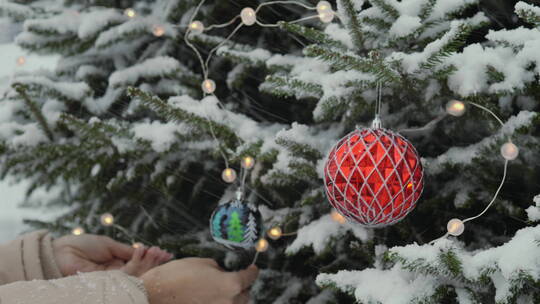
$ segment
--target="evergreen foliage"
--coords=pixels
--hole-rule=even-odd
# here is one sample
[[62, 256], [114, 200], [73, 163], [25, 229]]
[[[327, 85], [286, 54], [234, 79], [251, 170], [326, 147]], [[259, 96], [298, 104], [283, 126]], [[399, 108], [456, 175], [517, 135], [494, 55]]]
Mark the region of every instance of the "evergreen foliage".
[[[74, 226], [83, 226], [89, 232], [104, 233], [125, 240], [156, 244], [176, 253], [179, 258], [194, 255], [216, 258], [228, 270], [244, 266], [252, 260], [252, 254], [232, 252], [213, 242], [209, 232], [208, 218], [219, 202], [232, 198], [237, 186], [220, 181], [224, 155], [239, 172], [242, 156], [251, 155], [258, 161], [248, 180], [246, 201], [259, 206], [267, 228], [278, 223], [285, 233], [298, 231], [297, 235], [272, 241], [269, 252], [260, 255], [259, 265], [263, 272], [252, 293], [256, 303], [533, 303], [540, 300], [539, 227], [526, 220], [525, 208], [530, 207], [532, 195], [540, 193], [540, 157], [539, 75], [540, 7], [520, 2], [516, 6], [516, 13], [527, 22], [526, 28], [490, 30], [485, 43], [471, 43], [472, 36], [483, 35], [492, 25], [478, 8], [478, 0], [339, 0], [335, 3], [341, 21], [323, 27], [317, 20], [303, 24], [281, 22], [279, 28], [244, 27], [234, 39], [217, 50], [219, 56], [210, 63], [210, 77], [217, 82], [216, 96], [204, 96], [199, 88], [202, 80], [198, 59], [183, 41], [185, 26], [199, 1], [87, 1], [84, 6], [75, 1], [58, 1], [60, 8], [47, 9], [40, 0], [24, 5], [16, 1], [0, 1], [0, 14], [24, 22], [24, 31], [17, 37], [17, 44], [34, 53], [62, 55], [56, 70], [14, 75], [12, 89], [0, 101], [0, 174], [31, 180], [29, 194], [39, 188], [59, 189], [59, 196], [41, 206], [65, 205], [66, 212], [51, 224], [37, 221], [29, 222], [36, 226], [67, 234]], [[385, 229], [369, 230], [350, 223], [340, 224], [330, 219], [321, 176], [326, 154], [336, 141], [356, 126], [369, 126], [374, 116], [377, 83], [382, 83], [383, 125], [410, 139], [422, 156], [426, 168], [426, 189], [417, 207], [404, 221]], [[464, 218], [482, 211], [501, 179], [503, 161], [498, 150], [510, 134], [522, 152], [518, 159], [510, 163], [508, 181], [495, 205], [484, 217], [467, 224], [463, 237], [427, 243], [445, 233], [446, 222], [453, 217]], [[228, 21], [245, 6], [255, 7], [263, 1], [216, 1], [203, 6], [198, 17], [205, 25]], [[465, 117], [446, 117], [442, 107], [450, 99], [456, 98], [481, 104], [498, 114], [506, 122], [502, 130], [488, 115], [469, 107]], [[302, 18], [307, 13], [296, 6], [265, 7], [258, 16], [266, 23]], [[191, 37], [205, 55], [229, 34], [225, 28]], [[126, 232], [99, 226], [99, 215], [109, 211]], [[244, 233], [237, 214], [227, 232], [243, 241]], [[153, 25], [162, 25], [166, 33], [160, 37], [152, 35]], [[122, 13], [131, 6], [139, 13], [133, 20]], [[523, 257], [512, 256], [513, 251], [526, 252]], [[532, 222], [535, 209], [526, 209]]]

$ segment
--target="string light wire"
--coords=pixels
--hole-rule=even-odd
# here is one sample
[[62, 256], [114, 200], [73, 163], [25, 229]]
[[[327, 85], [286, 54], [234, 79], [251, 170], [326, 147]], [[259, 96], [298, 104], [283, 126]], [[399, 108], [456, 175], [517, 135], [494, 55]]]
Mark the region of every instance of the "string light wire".
[[[474, 216], [467, 218], [463, 220], [455, 219], [456, 224], [459, 225], [460, 230], [456, 232], [457, 228], [447, 227], [447, 232], [443, 236], [436, 239], [428, 243], [432, 244], [439, 240], [447, 237], [451, 234], [457, 236], [463, 232], [464, 228], [464, 223], [472, 221], [484, 215], [492, 206], [498, 197], [501, 190], [503, 186], [506, 181], [507, 176], [509, 159], [506, 156], [503, 171], [503, 175], [500, 183], [490, 202], [488, 204], [480, 213]], [[502, 129], [505, 126], [502, 120], [492, 111], [486, 107], [481, 105], [474, 102], [468, 101], [468, 103], [488, 113], [500, 124]], [[511, 143], [511, 139], [509, 135], [509, 140]]]
[[494, 112], [487, 108], [481, 105], [474, 102], [469, 101], [466, 103], [468, 103], [481, 109], [487, 112], [493, 116], [499, 123], [502, 126], [500, 127], [504, 127], [504, 123], [503, 122]]
[[[205, 79], [207, 79], [209, 74], [209, 64], [213, 56], [219, 48], [231, 40], [232, 38], [244, 25], [241, 21], [236, 27], [228, 36], [210, 51], [205, 61], [198, 49], [189, 41], [189, 36], [191, 31], [188, 25], [188, 30], [185, 32], [184, 39], [186, 43], [196, 54], [201, 64], [201, 68]], [[256, 15], [263, 7], [278, 4], [288, 4], [301, 6], [309, 10], [317, 10], [317, 7], [310, 6], [301, 2], [284, 0], [282, 1], [271, 1], [259, 4], [254, 11]], [[234, 24], [237, 20], [241, 18], [240, 14], [233, 17], [230, 21], [220, 24], [212, 24], [204, 28], [204, 31], [208, 31], [217, 28], [224, 28]], [[206, 0], [202, 0], [195, 9], [190, 19], [189, 24], [192, 24], [205, 1]], [[288, 23], [296, 23], [321, 17], [318, 13], [317, 15], [306, 17], [291, 21]], [[255, 15], [255, 23], [262, 27], [279, 27], [280, 22], [273, 24], [266, 24], [258, 21]], [[331, 14], [337, 15], [333, 10]]]
[[480, 217], [492, 206], [499, 194], [506, 180], [509, 160], [506, 160], [504, 165], [503, 176], [501, 180], [500, 184], [494, 195], [492, 199], [485, 209], [479, 214], [475, 216], [465, 219], [461, 222], [465, 223], [473, 220]]

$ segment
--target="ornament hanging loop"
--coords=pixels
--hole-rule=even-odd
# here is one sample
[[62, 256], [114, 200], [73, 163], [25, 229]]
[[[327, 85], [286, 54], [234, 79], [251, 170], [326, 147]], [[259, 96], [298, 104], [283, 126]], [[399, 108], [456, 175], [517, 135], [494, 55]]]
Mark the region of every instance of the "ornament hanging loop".
[[236, 192], [235, 194], [236, 198], [236, 200], [241, 201], [243, 200], [243, 191], [244, 193], [243, 189], [239, 188]]
[[374, 129], [378, 129], [382, 128], [382, 122], [379, 115], [377, 113], [375, 117], [375, 118], [372, 123], [372, 128]]
[[377, 129], [382, 128], [382, 122], [380, 118], [380, 114], [382, 105], [382, 85], [381, 80], [377, 81], [376, 90], [377, 95], [376, 100], [376, 104], [375, 117], [372, 123], [372, 128]]

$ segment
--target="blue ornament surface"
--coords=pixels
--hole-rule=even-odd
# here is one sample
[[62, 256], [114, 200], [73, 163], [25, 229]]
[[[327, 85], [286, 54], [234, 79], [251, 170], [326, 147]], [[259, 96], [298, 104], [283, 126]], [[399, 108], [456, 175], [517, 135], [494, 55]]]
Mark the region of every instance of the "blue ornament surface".
[[213, 213], [210, 220], [210, 231], [212, 236], [215, 241], [231, 249], [252, 249], [257, 241], [261, 236], [263, 232], [262, 222], [260, 212], [251, 204], [244, 203], [240, 200], [234, 199], [226, 203], [219, 205]]

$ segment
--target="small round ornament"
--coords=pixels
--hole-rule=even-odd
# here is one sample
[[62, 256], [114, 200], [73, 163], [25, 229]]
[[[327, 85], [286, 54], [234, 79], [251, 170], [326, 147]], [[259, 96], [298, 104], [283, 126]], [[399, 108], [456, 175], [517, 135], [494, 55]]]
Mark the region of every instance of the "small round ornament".
[[215, 241], [231, 249], [253, 249], [256, 242], [260, 239], [263, 234], [263, 229], [261, 216], [256, 207], [252, 204], [243, 203], [240, 199], [236, 198], [228, 202], [219, 205], [213, 213], [210, 220], [210, 231], [212, 236]]
[[446, 105], [446, 110], [448, 114], [458, 117], [463, 115], [465, 112], [466, 111], [466, 107], [464, 103], [460, 101], [456, 100], [450, 100]]
[[268, 237], [269, 237], [274, 240], [278, 240], [283, 234], [282, 230], [279, 226], [275, 226], [268, 230], [267, 233]]
[[159, 37], [163, 36], [165, 33], [165, 28], [163, 26], [159, 25], [154, 25], [152, 28], [152, 32], [154, 36]]
[[19, 56], [16, 61], [17, 65], [19, 66], [23, 66], [26, 62], [26, 58], [23, 56]]
[[423, 190], [423, 168], [418, 153], [412, 144], [400, 135], [389, 130], [375, 127], [376, 128], [357, 129], [342, 138], [331, 150], [324, 168], [325, 184], [325, 191], [330, 204], [341, 214], [349, 220], [370, 228], [381, 227], [394, 224], [404, 218], [415, 206]]
[[519, 149], [516, 145], [511, 142], [506, 142], [501, 148], [501, 155], [507, 160], [514, 160], [518, 157], [519, 153]]
[[258, 252], [264, 252], [268, 250], [269, 246], [269, 244], [267, 240], [263, 238], [259, 240], [258, 240], [256, 244], [255, 245], [255, 250]]
[[319, 19], [324, 23], [328, 23], [332, 22], [335, 16], [335, 13], [332, 11], [324, 11], [326, 12], [321, 12], [319, 15]]
[[140, 248], [144, 248], [144, 244], [143, 244], [139, 242], [136, 242], [132, 244], [132, 248], [136, 249]]
[[135, 10], [131, 8], [126, 8], [128, 9], [124, 10], [124, 15], [125, 15], [130, 18], [132, 18], [136, 17], [136, 13], [137, 14]]
[[252, 26], [256, 21], [256, 11], [250, 7], [245, 7], [247, 8], [242, 9], [240, 16], [241, 16], [241, 19], [244, 25], [248, 26]]
[[317, 3], [316, 9], [319, 14], [333, 10], [331, 4], [327, 1], [321, 1]]
[[222, 171], [222, 180], [228, 183], [232, 183], [236, 180], [237, 176], [236, 172], [234, 169], [230, 168], [227, 168]]
[[203, 33], [204, 29], [204, 24], [200, 21], [196, 21], [198, 20], [194, 21], [189, 25], [189, 30], [193, 33], [197, 35]]
[[113, 225], [114, 223], [114, 217], [113, 215], [109, 213], [105, 213], [100, 217], [100, 221], [102, 225], [108, 227]]
[[76, 228], [72, 229], [72, 234], [76, 236], [79, 236], [84, 234], [85, 232], [84, 228], [83, 228], [79, 226], [80, 227], [74, 227]]
[[204, 93], [210, 94], [214, 93], [216, 89], [216, 82], [210, 79], [205, 79], [201, 85], [202, 89]]
[[461, 219], [453, 218], [455, 219], [452, 219], [448, 222], [447, 227], [448, 234], [452, 235], [453, 236], [458, 236], [462, 234], [464, 232], [465, 228], [463, 221], [459, 220]]

